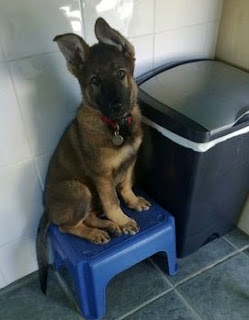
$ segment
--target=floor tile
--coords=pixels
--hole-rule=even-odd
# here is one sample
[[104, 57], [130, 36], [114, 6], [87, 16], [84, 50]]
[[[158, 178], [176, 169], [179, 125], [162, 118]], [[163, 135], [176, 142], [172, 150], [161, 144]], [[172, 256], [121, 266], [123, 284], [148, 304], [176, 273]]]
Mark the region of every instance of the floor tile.
[[249, 310], [249, 259], [241, 253], [235, 256], [211, 269], [194, 279], [180, 286], [179, 289], [182, 294], [191, 305], [196, 310], [206, 319], [213, 320], [248, 320]]
[[171, 320], [192, 320], [196, 319], [195, 315], [193, 314], [191, 310], [187, 308], [176, 294], [175, 292], [170, 292], [161, 298], [153, 302], [148, 305], [125, 319], [128, 320], [160, 320], [164, 319]]
[[[123, 272], [116, 276], [109, 284], [107, 288], [106, 298], [107, 302], [107, 312], [104, 319], [109, 320], [115, 320], [130, 311], [156, 296], [159, 294], [164, 292], [170, 288], [169, 284], [165, 281], [161, 275], [151, 263], [147, 260], [146, 260]], [[76, 299], [74, 287], [67, 270], [62, 268], [59, 273], [70, 292], [70, 294], [75, 301]]]
[[242, 252], [249, 256], [249, 248], [245, 250]]
[[160, 274], [152, 265], [148, 260], [138, 264], [115, 277], [110, 283], [107, 289], [107, 313], [105, 319], [111, 320], [115, 320], [119, 317], [139, 306], [159, 294], [165, 291], [171, 287], [165, 282], [165, 281]]
[[47, 297], [42, 294], [39, 288], [37, 276], [33, 280], [20, 287], [8, 291], [4, 295], [0, 295], [0, 319], [9, 320], [23, 319], [28, 320], [50, 320], [54, 319], [67, 320], [78, 320], [82, 318], [74, 309], [66, 297], [55, 278], [52, 272], [50, 272]]
[[[227, 255], [235, 251], [235, 248], [233, 247], [226, 241], [222, 238], [215, 240], [204, 246], [197, 251], [193, 254], [181, 259], [178, 259], [179, 268], [179, 272], [176, 276], [172, 277], [167, 276], [170, 282], [175, 285], [181, 281], [196, 273], [205, 268], [213, 264]], [[165, 261], [163, 256], [159, 255], [153, 257], [153, 261], [159, 266], [161, 270], [166, 272], [165, 267]]]
[[228, 240], [234, 245], [238, 248], [240, 249], [247, 245], [249, 245], [249, 236], [245, 233], [239, 229], [237, 228], [236, 228], [224, 237]]

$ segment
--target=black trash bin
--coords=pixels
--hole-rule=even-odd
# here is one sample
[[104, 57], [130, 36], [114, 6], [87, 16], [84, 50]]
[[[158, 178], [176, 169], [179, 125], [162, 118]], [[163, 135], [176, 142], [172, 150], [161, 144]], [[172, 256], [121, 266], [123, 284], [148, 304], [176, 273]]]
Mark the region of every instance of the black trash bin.
[[156, 74], [139, 85], [139, 102], [142, 109], [144, 128], [144, 141], [139, 156], [136, 169], [138, 182], [145, 190], [176, 217], [176, 231], [178, 256], [182, 257], [194, 252], [200, 247], [215, 238], [224, 235], [233, 228], [248, 193], [249, 185], [249, 74], [219, 61], [201, 61], [183, 64]]

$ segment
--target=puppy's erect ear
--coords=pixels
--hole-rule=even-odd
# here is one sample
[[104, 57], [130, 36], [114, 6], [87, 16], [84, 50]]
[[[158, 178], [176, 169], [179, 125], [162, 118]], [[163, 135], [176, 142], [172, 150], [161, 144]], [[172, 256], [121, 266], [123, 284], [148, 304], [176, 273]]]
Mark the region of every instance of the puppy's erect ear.
[[123, 36], [117, 31], [110, 27], [108, 23], [102, 18], [98, 18], [96, 21], [95, 26], [95, 32], [96, 36], [100, 43], [111, 45], [115, 47], [120, 51], [131, 56], [133, 59], [135, 55], [135, 50], [133, 45]]
[[66, 34], [59, 35], [54, 38], [54, 39], [57, 43], [68, 64], [69, 70], [75, 75], [77, 75], [77, 71], [82, 65], [86, 60], [89, 52], [89, 47], [85, 41], [79, 36], [75, 34], [71, 33]]

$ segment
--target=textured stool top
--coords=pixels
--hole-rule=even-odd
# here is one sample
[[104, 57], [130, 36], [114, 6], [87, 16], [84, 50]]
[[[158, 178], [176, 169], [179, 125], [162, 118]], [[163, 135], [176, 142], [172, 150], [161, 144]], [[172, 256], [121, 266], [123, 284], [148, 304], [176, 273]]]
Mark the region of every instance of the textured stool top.
[[93, 244], [88, 241], [78, 237], [65, 233], [60, 232], [57, 226], [51, 223], [50, 230], [50, 234], [52, 235], [53, 239], [57, 240], [63, 250], [65, 250], [67, 257], [70, 255], [70, 259], [74, 260], [74, 263], [82, 259], [90, 259], [95, 257], [105, 252], [110, 251], [115, 251], [125, 247], [125, 246], [129, 246], [137, 241], [139, 242], [146, 232], [156, 228], [160, 225], [167, 222], [169, 213], [146, 195], [145, 195], [140, 192], [136, 194], [143, 195], [153, 204], [150, 209], [146, 211], [138, 212], [129, 209], [124, 205], [122, 205], [122, 208], [127, 215], [135, 220], [138, 224], [140, 231], [135, 235], [129, 235], [113, 236], [111, 240], [107, 244], [101, 245], [97, 245]]

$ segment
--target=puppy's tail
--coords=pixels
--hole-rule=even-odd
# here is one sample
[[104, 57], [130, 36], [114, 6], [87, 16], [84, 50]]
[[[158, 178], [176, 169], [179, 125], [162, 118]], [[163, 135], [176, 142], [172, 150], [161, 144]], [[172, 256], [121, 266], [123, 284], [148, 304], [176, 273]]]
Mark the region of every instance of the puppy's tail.
[[47, 284], [48, 271], [47, 250], [47, 234], [49, 222], [46, 212], [44, 212], [40, 220], [37, 233], [36, 244], [36, 248], [37, 258], [39, 270], [39, 276], [40, 286], [43, 293], [46, 294]]

